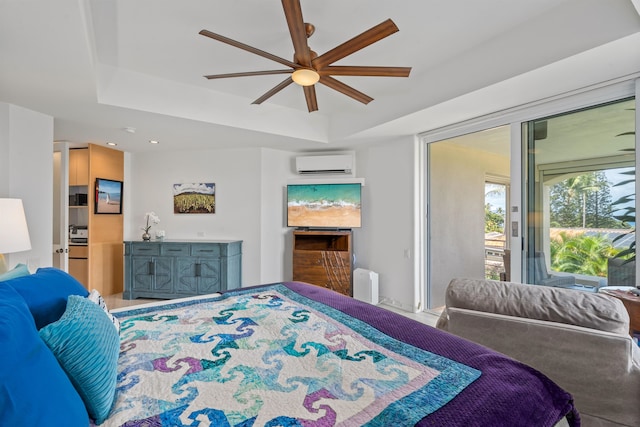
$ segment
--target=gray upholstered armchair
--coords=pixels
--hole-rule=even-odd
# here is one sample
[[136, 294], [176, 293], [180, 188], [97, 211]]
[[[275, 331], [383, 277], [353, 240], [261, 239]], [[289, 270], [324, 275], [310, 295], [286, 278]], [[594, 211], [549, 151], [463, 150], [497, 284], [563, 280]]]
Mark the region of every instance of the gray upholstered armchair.
[[498, 351], [539, 370], [573, 395], [584, 427], [640, 426], [640, 349], [629, 334], [629, 316], [621, 300], [600, 293], [580, 292], [560, 288], [474, 279], [453, 279], [448, 287], [445, 296], [446, 306], [437, 323], [437, 327]]
[[552, 275], [547, 268], [544, 253], [542, 252], [535, 252], [532, 261], [532, 266], [534, 270], [534, 275], [536, 282], [535, 284], [540, 285], [556, 287], [570, 288], [576, 285], [575, 277], [571, 275]]

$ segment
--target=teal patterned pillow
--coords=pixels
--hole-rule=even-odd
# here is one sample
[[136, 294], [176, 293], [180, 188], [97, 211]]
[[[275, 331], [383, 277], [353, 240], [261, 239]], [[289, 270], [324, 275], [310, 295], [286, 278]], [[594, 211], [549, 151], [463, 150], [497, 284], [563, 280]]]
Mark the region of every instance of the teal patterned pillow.
[[117, 361], [119, 353], [119, 335], [105, 312], [96, 304], [86, 298], [70, 294], [65, 312], [59, 320], [46, 326], [39, 331], [40, 336], [52, 351], [84, 402], [90, 416], [94, 419], [96, 424], [101, 424], [107, 417], [114, 401], [117, 371]]

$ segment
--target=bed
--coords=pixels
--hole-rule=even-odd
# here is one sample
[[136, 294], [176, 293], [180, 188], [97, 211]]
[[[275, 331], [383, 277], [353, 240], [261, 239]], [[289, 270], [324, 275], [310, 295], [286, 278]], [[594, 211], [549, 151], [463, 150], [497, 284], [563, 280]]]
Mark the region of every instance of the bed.
[[[109, 311], [103, 306], [83, 302], [89, 295], [70, 295], [63, 316], [38, 330], [40, 336], [54, 352], [91, 415], [91, 425], [111, 426], [362, 426], [529, 426], [580, 425], [579, 415], [573, 405], [571, 396], [538, 371], [483, 347], [405, 317], [313, 285], [295, 282], [287, 282], [240, 289], [224, 293], [162, 302]], [[106, 384], [98, 393], [87, 392], [59, 356], [48, 335], [61, 336], [55, 328], [78, 303], [91, 312], [76, 313], [85, 323], [73, 332], [86, 351], [98, 351], [108, 356], [83, 356], [82, 361], [90, 359], [87, 385]], [[113, 347], [113, 331], [119, 326], [115, 350], [105, 351], [102, 347]], [[100, 323], [106, 335], [90, 331]], [[101, 405], [89, 405], [100, 397]], [[68, 349], [68, 341], [60, 347]]]

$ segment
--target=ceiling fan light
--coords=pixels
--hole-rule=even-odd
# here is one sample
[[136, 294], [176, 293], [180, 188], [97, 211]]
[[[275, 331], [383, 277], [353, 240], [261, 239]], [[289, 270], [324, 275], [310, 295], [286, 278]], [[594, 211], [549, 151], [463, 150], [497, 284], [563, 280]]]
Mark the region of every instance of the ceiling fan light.
[[294, 71], [291, 76], [293, 81], [297, 84], [301, 86], [311, 86], [318, 82], [321, 76], [315, 71], [311, 69], [306, 69], [302, 68]]

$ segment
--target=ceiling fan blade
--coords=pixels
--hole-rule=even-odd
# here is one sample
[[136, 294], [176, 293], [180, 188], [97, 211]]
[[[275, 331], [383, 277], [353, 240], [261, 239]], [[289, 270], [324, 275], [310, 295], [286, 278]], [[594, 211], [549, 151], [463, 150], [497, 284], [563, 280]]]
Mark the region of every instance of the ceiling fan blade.
[[355, 37], [319, 56], [312, 61], [312, 67], [316, 70], [321, 70], [325, 67], [347, 56], [372, 44], [400, 30], [390, 18]]
[[326, 66], [318, 73], [322, 75], [347, 76], [371, 76], [394, 77], [408, 77], [412, 68], [410, 67], [389, 67], [367, 66]]
[[307, 103], [308, 110], [310, 113], [318, 110], [317, 100], [316, 95], [315, 86], [311, 85], [311, 86], [303, 86], [306, 101]]
[[294, 70], [289, 69], [285, 70], [273, 70], [261, 71], [243, 72], [222, 74], [208, 75], [203, 76], [208, 79], [215, 79], [235, 77], [258, 76], [262, 75], [285, 74], [290, 74]]
[[286, 19], [294, 48], [294, 56], [295, 60], [305, 67], [309, 67], [311, 64], [311, 57], [307, 40], [307, 35], [299, 0], [282, 0], [282, 3]]
[[199, 34], [230, 45], [244, 50], [274, 61], [293, 68], [295, 69], [300, 68], [300, 66], [290, 61], [285, 59], [253, 47], [218, 34], [212, 32], [204, 29], [199, 32]]
[[280, 91], [294, 82], [293, 81], [290, 77], [285, 80], [267, 92], [259, 98], [255, 100], [252, 104], [260, 104]]
[[329, 76], [321, 75], [319, 82], [358, 101], [366, 105], [374, 99], [365, 94]]

